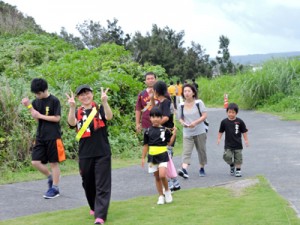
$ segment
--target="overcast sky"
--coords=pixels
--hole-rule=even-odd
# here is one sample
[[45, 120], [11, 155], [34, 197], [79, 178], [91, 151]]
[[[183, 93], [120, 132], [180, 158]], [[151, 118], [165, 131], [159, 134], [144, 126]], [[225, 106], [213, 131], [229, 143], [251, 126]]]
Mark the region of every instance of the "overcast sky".
[[83, 20], [92, 20], [96, 22], [100, 22], [101, 26], [107, 27], [107, 20], [113, 21], [114, 18], [118, 19], [118, 24], [124, 32], [134, 35], [135, 31], [140, 31], [144, 35], [152, 30], [152, 25], [155, 24], [162, 28], [167, 26], [177, 32], [185, 31], [184, 41], [186, 46], [190, 46], [191, 40], [203, 46], [208, 54], [213, 58], [217, 53], [219, 42], [219, 36], [224, 35], [228, 37], [230, 41], [229, 47], [231, 55], [239, 55], [273, 53], [281, 52], [300, 51], [300, 29], [299, 25], [300, 17], [300, 0], [149, 0], [145, 1], [141, 0], [48, 0], [2, 0], [5, 2], [15, 6], [26, 15], [33, 17], [42, 28], [48, 32], [55, 32], [59, 33], [62, 27], [66, 28], [67, 32], [72, 33], [77, 36], [76, 25], [85, 21]]

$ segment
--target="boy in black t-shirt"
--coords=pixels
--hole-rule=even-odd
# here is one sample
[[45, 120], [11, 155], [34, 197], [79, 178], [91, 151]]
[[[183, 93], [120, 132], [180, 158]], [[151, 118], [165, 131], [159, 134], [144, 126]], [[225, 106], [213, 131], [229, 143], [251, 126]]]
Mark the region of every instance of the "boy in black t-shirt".
[[243, 135], [245, 143], [248, 148], [248, 138], [247, 134], [248, 130], [243, 120], [237, 117], [236, 116], [238, 112], [238, 105], [234, 103], [230, 103], [226, 109], [228, 117], [222, 120], [220, 126], [218, 135], [217, 144], [219, 144], [222, 136], [223, 132], [225, 132], [225, 142], [223, 158], [226, 163], [230, 165], [230, 174], [240, 178], [242, 176], [241, 171], [241, 165], [243, 161], [242, 152], [243, 147], [242, 140], [241, 136]]
[[[46, 80], [39, 78], [34, 78], [31, 83], [31, 91], [35, 94], [36, 98], [31, 104], [29, 98], [23, 98], [21, 103], [30, 110], [32, 116], [38, 123], [35, 142], [32, 153], [32, 165], [36, 168], [43, 174], [48, 177], [48, 191], [42, 196], [46, 199], [51, 199], [59, 196], [60, 192], [58, 187], [60, 175], [59, 162], [65, 161], [65, 153], [63, 144], [61, 138], [61, 131], [59, 122], [61, 117], [61, 108], [59, 100], [48, 92], [48, 85]], [[51, 172], [50, 172], [45, 164], [50, 162]]]

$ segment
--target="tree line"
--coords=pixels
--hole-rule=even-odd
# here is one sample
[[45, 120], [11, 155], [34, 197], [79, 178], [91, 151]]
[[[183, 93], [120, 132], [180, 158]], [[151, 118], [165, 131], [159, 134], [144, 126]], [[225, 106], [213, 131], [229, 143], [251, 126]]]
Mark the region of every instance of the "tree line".
[[166, 69], [166, 73], [170, 76], [175, 76], [181, 78], [182, 80], [195, 78], [200, 76], [210, 78], [215, 74], [234, 74], [238, 71], [243, 69], [242, 65], [237, 65], [233, 64], [230, 58], [229, 46], [230, 42], [229, 38], [223, 35], [219, 36], [219, 49], [217, 53], [216, 59], [212, 59], [209, 54], [206, 53], [206, 49], [201, 45], [192, 41], [191, 47], [184, 47], [184, 31], [177, 32], [167, 26], [163, 28], [158, 27], [156, 24], [152, 25], [152, 29], [143, 36], [138, 30], [132, 35], [125, 33], [118, 24], [118, 20], [114, 17], [113, 21], [107, 20], [107, 27], [103, 26], [98, 22], [91, 20], [86, 20], [82, 23], [75, 26], [81, 36], [77, 37], [69, 33], [63, 26], [59, 36], [76, 47], [78, 49], [82, 49], [86, 48], [91, 49], [96, 48], [105, 43], [113, 43], [124, 46], [126, 49], [131, 51], [135, 61], [143, 65], [147, 63], [155, 65], [160, 65]]
[[[113, 43], [124, 46], [126, 50], [130, 50], [135, 61], [142, 65], [148, 63], [154, 65], [160, 65], [165, 68], [167, 74], [171, 77], [177, 77], [183, 80], [201, 77], [211, 77], [216, 74], [233, 74], [242, 69], [242, 66], [233, 64], [230, 58], [229, 46], [230, 42], [229, 38], [223, 35], [219, 36], [219, 48], [216, 58], [212, 59], [209, 54], [206, 53], [206, 49], [200, 44], [192, 42], [190, 47], [183, 47], [185, 32], [183, 31], [177, 32], [167, 26], [163, 28], [158, 27], [155, 23], [150, 31], [143, 35], [137, 30], [133, 36], [124, 32], [121, 26], [118, 25], [118, 21], [115, 17], [112, 21], [108, 20], [106, 26], [101, 25], [100, 23], [92, 20], [85, 20], [83, 23], [77, 24], [76, 28], [81, 36], [75, 36], [62, 27], [59, 34], [52, 34], [58, 36], [74, 46], [79, 50], [84, 49], [91, 49], [96, 48], [105, 43]], [[37, 33], [45, 33], [32, 17], [23, 15], [16, 7], [0, 1], [0, 35], [17, 35], [29, 31]]]

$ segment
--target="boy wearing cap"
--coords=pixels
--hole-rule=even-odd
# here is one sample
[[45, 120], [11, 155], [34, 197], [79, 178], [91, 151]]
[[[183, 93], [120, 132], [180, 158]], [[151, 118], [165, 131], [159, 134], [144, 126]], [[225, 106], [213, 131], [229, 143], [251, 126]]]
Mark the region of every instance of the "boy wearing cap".
[[79, 168], [82, 179], [82, 183], [90, 209], [90, 214], [95, 217], [95, 224], [103, 224], [107, 217], [111, 194], [111, 152], [107, 130], [107, 121], [112, 119], [113, 115], [107, 100], [107, 88], [104, 92], [102, 87], [101, 90], [101, 99], [102, 103], [99, 107], [93, 100], [93, 91], [91, 87], [87, 85], [81, 85], [76, 90], [75, 94], [81, 105], [77, 110], [73, 93], [69, 96], [67, 93], [68, 102], [70, 106], [68, 117], [68, 122], [71, 127], [76, 127], [76, 138], [79, 142]]
[[[65, 160], [65, 156], [64, 147], [61, 138], [61, 131], [59, 122], [61, 117], [61, 106], [59, 100], [48, 92], [48, 85], [46, 80], [39, 78], [34, 78], [31, 83], [31, 90], [37, 98], [30, 103], [30, 101], [27, 97], [22, 99], [22, 104], [30, 110], [32, 116], [38, 123], [35, 142], [32, 153], [32, 165], [36, 168], [43, 174], [48, 177], [48, 191], [42, 196], [46, 199], [51, 199], [59, 196], [60, 192], [58, 187], [60, 174], [59, 163]], [[51, 172], [47, 169], [46, 162], [50, 162]]]

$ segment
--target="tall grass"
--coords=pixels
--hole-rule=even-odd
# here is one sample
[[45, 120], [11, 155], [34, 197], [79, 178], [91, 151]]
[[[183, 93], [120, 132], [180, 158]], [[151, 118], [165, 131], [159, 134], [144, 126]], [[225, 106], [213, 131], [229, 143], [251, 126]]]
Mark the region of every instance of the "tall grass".
[[235, 102], [244, 109], [264, 109], [267, 111], [283, 112], [285, 111], [300, 112], [300, 61], [296, 59], [278, 59], [276, 60], [270, 60], [263, 65], [261, 70], [253, 71], [250, 70], [241, 74], [235, 75], [236, 76], [228, 75], [221, 76], [211, 79], [201, 78], [196, 81], [199, 83], [199, 97], [205, 101], [205, 103], [211, 106], [222, 106], [224, 103], [224, 93], [228, 94], [229, 102]]
[[197, 80], [199, 84], [199, 92], [198, 97], [205, 101], [205, 104], [207, 104], [214, 107], [218, 107], [223, 106], [224, 102], [224, 95], [227, 94], [230, 102], [240, 102], [240, 94], [239, 96], [240, 88], [240, 76], [224, 75], [225, 76], [216, 77], [210, 80], [205, 78], [200, 78], [202, 79]]
[[293, 83], [299, 84], [299, 77], [300, 79], [299, 68], [300, 64], [295, 60], [287, 60], [279, 59], [266, 62], [261, 69], [256, 72], [249, 72], [243, 75], [241, 81], [241, 94], [244, 101], [249, 108], [255, 108], [262, 105], [267, 103], [270, 99], [273, 103], [275, 99], [280, 100], [284, 96], [293, 95], [293, 90], [295, 89], [295, 85]]
[[[28, 128], [33, 126], [29, 126], [32, 121], [27, 113], [25, 113], [26, 109], [21, 105], [21, 97], [24, 92], [24, 79], [14, 79], [14, 80], [4, 77], [0, 77], [0, 144], [0, 169], [3, 168], [8, 167], [13, 170], [18, 168], [29, 163], [28, 157], [31, 144], [30, 140], [32, 140], [31, 136], [31, 132], [28, 132]], [[19, 88], [11, 89], [11, 83], [15, 83], [12, 85]]]

